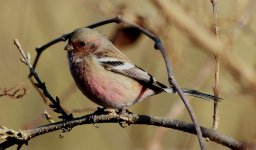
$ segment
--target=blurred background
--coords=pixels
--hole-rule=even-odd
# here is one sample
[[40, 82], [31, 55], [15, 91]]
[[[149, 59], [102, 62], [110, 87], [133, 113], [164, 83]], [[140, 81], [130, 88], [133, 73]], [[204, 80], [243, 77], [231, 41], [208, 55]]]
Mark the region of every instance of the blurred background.
[[[52, 115], [53, 119], [57, 120], [56, 116], [44, 102], [27, 77], [29, 72], [27, 67], [19, 61], [20, 55], [13, 43], [14, 38], [18, 38], [25, 50], [30, 52], [33, 61], [36, 55], [35, 48], [65, 33], [70, 32], [79, 27], [85, 26], [121, 14], [125, 19], [143, 26], [161, 38], [168, 52], [173, 65], [175, 77], [182, 87], [196, 89], [208, 93], [213, 93], [215, 64], [214, 55], [206, 52], [188, 37], [187, 33], [180, 28], [170, 19], [166, 19], [166, 13], [157, 4], [156, 0], [125, 1], [115, 0], [110, 1], [100, 0], [69, 0], [65, 1], [57, 0], [22, 0], [11, 0], [3, 1], [0, 6], [0, 73], [0, 87], [2, 92], [13, 87], [10, 91], [25, 88], [26, 93], [23, 97], [18, 99], [7, 96], [0, 96], [0, 124], [15, 130], [31, 128], [47, 124], [47, 120], [41, 117], [45, 109]], [[69, 150], [92, 149], [117, 150], [136, 150], [149, 149], [153, 150], [178, 149], [200, 149], [196, 136], [179, 131], [148, 126], [132, 125], [123, 129], [117, 124], [98, 124], [99, 128], [89, 125], [74, 127], [72, 131], [64, 134], [64, 138], [59, 138], [60, 131], [47, 134], [30, 140], [28, 146], [23, 146], [22, 149], [34, 150], [55, 149]], [[256, 138], [255, 96], [249, 93], [234, 79], [232, 74], [221, 63], [220, 68], [220, 96], [225, 99], [219, 103], [219, 132], [239, 140], [249, 142], [255, 142]], [[66, 52], [63, 50], [65, 43], [61, 42], [47, 49], [43, 54], [36, 69], [42, 80], [46, 82], [49, 91], [55, 96], [59, 96], [63, 106], [68, 112], [73, 112], [75, 116], [80, 116], [94, 111], [97, 106], [86, 98], [76, 87], [70, 74], [66, 58]], [[233, 42], [230, 51], [237, 54], [246, 64], [255, 68], [256, 60], [256, 23], [253, 9], [248, 0], [241, 1], [237, 0], [219, 0], [217, 10], [220, 39], [228, 39], [230, 33], [237, 23], [238, 18], [245, 16], [247, 20], [238, 23], [247, 23], [239, 30], [239, 35]], [[115, 24], [110, 24], [96, 29], [109, 37], [132, 61], [149, 72], [162, 82], [168, 84], [165, 65], [160, 53], [153, 48], [154, 43], [136, 30]], [[169, 95], [164, 93], [145, 100], [128, 109], [134, 113], [168, 117], [191, 122], [190, 118], [181, 101], [177, 95]], [[206, 0], [175, 0], [178, 6], [185, 10], [188, 16], [206, 29], [212, 30], [214, 21], [211, 2]], [[212, 129], [213, 115], [213, 103], [190, 97], [192, 106], [201, 125]], [[213, 142], [206, 142], [207, 149], [211, 150], [218, 149], [229, 149]], [[25, 91], [21, 90], [21, 94]], [[9, 149], [17, 149], [13, 147]]]

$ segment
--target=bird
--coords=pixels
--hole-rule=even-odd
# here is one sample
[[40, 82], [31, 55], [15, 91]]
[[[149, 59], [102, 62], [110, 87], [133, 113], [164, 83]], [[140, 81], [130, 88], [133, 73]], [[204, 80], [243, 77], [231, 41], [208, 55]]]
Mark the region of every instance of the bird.
[[[77, 86], [84, 95], [93, 102], [105, 108], [120, 109], [125, 109], [139, 102], [146, 98], [163, 92], [170, 93], [177, 93], [176, 89], [172, 86], [167, 86], [159, 82], [151, 75], [136, 65], [123, 53], [116, 47], [112, 43], [108, 38], [94, 29], [82, 27], [73, 31], [64, 49], [67, 51], [68, 62], [70, 71]], [[183, 89], [183, 93], [206, 100], [214, 100], [214, 95], [206, 94], [196, 90], [190, 89]]]

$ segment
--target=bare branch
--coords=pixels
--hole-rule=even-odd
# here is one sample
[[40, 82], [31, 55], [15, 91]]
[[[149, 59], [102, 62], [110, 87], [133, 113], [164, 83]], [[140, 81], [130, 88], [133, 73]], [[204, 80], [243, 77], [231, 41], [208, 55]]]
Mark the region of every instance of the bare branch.
[[42, 90], [44, 95], [50, 100], [52, 104], [49, 105], [49, 106], [54, 109], [52, 110], [62, 115], [58, 117], [61, 118], [65, 120], [70, 119], [72, 118], [72, 114], [68, 115], [63, 109], [60, 104], [60, 101], [58, 97], [57, 96], [55, 100], [48, 91], [46, 87], [44, 82], [42, 82], [38, 75], [34, 70], [30, 62], [30, 55], [28, 54], [26, 55], [19, 42], [16, 38], [14, 41], [14, 43], [17, 47], [22, 56], [22, 61], [29, 67], [30, 71], [30, 72], [37, 82], [36, 86]]
[[[67, 127], [72, 128], [79, 125], [90, 124], [110, 123], [114, 123], [125, 122], [131, 125], [150, 125], [162, 127], [170, 128], [182, 131], [193, 134], [197, 134], [193, 124], [184, 122], [183, 121], [167, 119], [162, 117], [150, 116], [145, 115], [129, 114], [120, 117], [119, 113], [113, 112], [102, 112], [101, 114], [95, 113], [91, 114], [81, 117], [70, 120], [59, 122], [54, 123], [43, 126], [28, 130], [14, 131], [16, 136], [6, 137], [6, 141], [0, 143], [0, 149], [4, 149], [12, 146], [16, 144], [27, 142], [31, 139], [44, 134], [55, 131], [60, 130]], [[209, 129], [204, 127], [200, 127], [202, 131], [204, 137], [212, 141], [223, 145], [232, 149], [243, 149], [248, 148], [246, 144], [235, 140], [220, 133], [215, 130]], [[10, 130], [5, 128], [4, 130]], [[1, 128], [0, 131], [1, 133]]]

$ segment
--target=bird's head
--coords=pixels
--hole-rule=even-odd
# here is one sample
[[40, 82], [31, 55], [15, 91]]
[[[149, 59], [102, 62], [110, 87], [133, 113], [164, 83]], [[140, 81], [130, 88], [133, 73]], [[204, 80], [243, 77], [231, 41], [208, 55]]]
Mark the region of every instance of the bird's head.
[[78, 28], [72, 33], [67, 45], [66, 45], [64, 49], [70, 52], [77, 53], [82, 53], [86, 55], [93, 53], [99, 48], [101, 43], [102, 43], [104, 36], [95, 30], [87, 28]]

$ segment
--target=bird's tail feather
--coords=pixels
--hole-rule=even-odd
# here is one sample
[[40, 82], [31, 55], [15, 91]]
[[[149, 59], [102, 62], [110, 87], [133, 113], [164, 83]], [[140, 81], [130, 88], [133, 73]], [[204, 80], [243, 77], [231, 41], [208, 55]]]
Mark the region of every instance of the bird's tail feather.
[[[182, 89], [184, 93], [194, 97], [196, 97], [206, 100], [214, 100], [214, 96], [209, 94], [206, 94], [196, 90], [188, 89]], [[168, 93], [177, 93], [177, 90], [171, 87], [169, 88], [165, 88], [164, 91]], [[218, 97], [218, 100], [222, 100], [223, 99]]]

